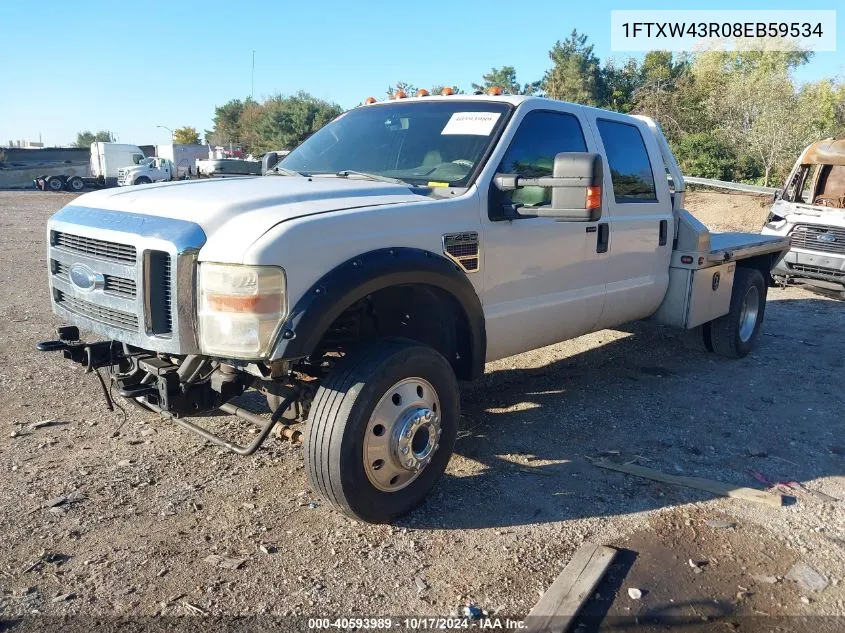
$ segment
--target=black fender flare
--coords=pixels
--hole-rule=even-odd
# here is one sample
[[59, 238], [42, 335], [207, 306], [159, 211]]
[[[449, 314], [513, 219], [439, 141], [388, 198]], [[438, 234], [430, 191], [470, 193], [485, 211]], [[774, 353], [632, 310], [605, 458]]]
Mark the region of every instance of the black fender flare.
[[290, 360], [307, 357], [315, 350], [324, 334], [338, 317], [354, 303], [379, 290], [396, 285], [421, 284], [438, 288], [452, 297], [464, 314], [469, 338], [469, 358], [462, 358], [463, 371], [458, 371], [459, 378], [474, 379], [483, 375], [486, 353], [486, 329], [482, 304], [472, 284], [454, 262], [441, 255], [425, 250], [405, 247], [397, 247], [374, 250], [354, 257], [341, 264], [320, 278], [293, 306], [279, 334], [271, 355], [271, 360]]

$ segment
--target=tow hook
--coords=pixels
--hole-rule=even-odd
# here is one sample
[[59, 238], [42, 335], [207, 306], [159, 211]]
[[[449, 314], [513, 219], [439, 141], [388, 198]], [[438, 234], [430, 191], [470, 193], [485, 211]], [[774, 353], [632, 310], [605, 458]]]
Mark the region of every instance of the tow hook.
[[75, 326], [61, 326], [56, 328], [58, 340], [47, 341], [36, 344], [36, 349], [40, 351], [49, 352], [61, 351], [65, 358], [85, 366], [88, 373], [101, 368], [113, 365], [124, 358], [122, 346], [115, 346], [113, 341], [104, 341], [93, 343], [87, 343], [80, 341], [79, 329]]
[[113, 341], [106, 341], [89, 344], [80, 341], [79, 329], [75, 326], [60, 326], [55, 329], [59, 340], [47, 341], [36, 344], [36, 350], [46, 352], [61, 351], [65, 358], [82, 365], [86, 367], [86, 373], [94, 373], [97, 378], [109, 410], [114, 412], [114, 405], [111, 395], [99, 370], [102, 367], [110, 367], [124, 358], [122, 347], [118, 350], [114, 349]]
[[36, 345], [36, 349], [40, 351], [64, 351], [70, 349], [70, 343], [79, 341], [79, 329], [75, 326], [58, 326], [55, 331], [60, 340], [41, 342]]

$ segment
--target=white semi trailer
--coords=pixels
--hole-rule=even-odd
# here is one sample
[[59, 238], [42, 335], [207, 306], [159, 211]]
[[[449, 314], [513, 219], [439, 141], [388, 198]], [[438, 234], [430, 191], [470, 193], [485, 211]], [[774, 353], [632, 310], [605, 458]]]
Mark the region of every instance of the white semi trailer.
[[112, 187], [118, 184], [119, 169], [137, 165], [144, 161], [144, 153], [137, 145], [105, 142], [93, 142], [90, 151], [89, 174], [85, 176], [74, 174], [57, 174], [40, 176], [33, 180], [36, 188], [46, 191], [60, 191], [64, 189], [76, 192], [80, 192], [87, 187], [94, 188]]

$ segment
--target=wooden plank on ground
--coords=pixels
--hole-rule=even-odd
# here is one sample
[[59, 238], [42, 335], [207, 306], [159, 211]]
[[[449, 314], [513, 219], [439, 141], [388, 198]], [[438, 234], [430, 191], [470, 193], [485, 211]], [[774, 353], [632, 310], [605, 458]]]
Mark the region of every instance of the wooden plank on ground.
[[543, 595], [525, 619], [524, 633], [557, 632], [566, 631], [582, 606], [589, 598], [610, 564], [616, 552], [613, 548], [592, 544], [585, 544], [578, 549], [564, 569], [548, 590]]
[[781, 507], [785, 501], [782, 494], [728, 484], [717, 481], [694, 477], [670, 475], [657, 470], [632, 464], [619, 464], [607, 460], [597, 459], [591, 462], [598, 467], [617, 471], [656, 481], [705, 491], [718, 495], [752, 501], [775, 507]]

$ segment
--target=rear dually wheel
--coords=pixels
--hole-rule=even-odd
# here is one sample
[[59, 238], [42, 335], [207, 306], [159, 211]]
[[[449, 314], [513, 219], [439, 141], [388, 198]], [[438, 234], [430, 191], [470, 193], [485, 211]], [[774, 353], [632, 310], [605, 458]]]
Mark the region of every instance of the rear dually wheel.
[[737, 358], [745, 357], [754, 347], [758, 339], [765, 312], [767, 291], [766, 283], [760, 271], [754, 268], [737, 267], [735, 274], [730, 304], [730, 311], [725, 315], [709, 323], [710, 341], [713, 351], [722, 356]]

